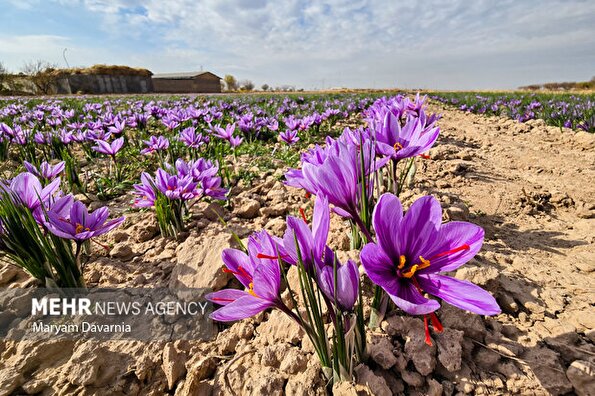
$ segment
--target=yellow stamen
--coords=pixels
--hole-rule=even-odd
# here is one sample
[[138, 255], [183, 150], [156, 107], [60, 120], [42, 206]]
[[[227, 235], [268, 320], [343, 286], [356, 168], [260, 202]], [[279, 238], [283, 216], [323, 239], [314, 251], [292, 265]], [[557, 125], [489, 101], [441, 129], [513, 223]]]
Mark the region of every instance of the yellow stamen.
[[252, 281], [249, 285], [249, 288], [248, 293], [255, 297], [259, 298], [259, 296], [255, 293], [253, 289], [254, 285]]
[[90, 231], [90, 228], [88, 227], [84, 227], [82, 224], [78, 223], [76, 224], [75, 233], [80, 233], [84, 231]]
[[406, 278], [410, 278], [413, 277], [413, 276], [417, 270], [419, 266], [419, 265], [415, 264], [417, 265], [413, 265], [407, 272], [402, 273], [402, 276]]
[[422, 263], [422, 264], [419, 265], [418, 269], [422, 269], [426, 268], [430, 266], [430, 260], [427, 260], [425, 259], [421, 256], [419, 256], [419, 258]]
[[402, 269], [405, 265], [406, 261], [406, 257], [404, 255], [400, 255], [399, 260], [399, 262], [398, 269]]
[[403, 149], [403, 145], [398, 142], [394, 144], [394, 149], [397, 151]]
[[401, 274], [403, 277], [408, 278], [412, 278], [416, 271], [426, 268], [430, 266], [430, 261], [425, 259], [421, 256], [419, 256], [419, 258], [421, 262], [421, 264], [416, 264], [412, 266], [409, 270]]

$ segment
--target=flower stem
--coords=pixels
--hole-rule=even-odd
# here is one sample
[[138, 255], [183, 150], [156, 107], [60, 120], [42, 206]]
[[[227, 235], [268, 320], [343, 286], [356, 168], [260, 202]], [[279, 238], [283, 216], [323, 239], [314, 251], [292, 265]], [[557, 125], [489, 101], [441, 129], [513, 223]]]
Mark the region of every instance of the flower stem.
[[383, 289], [376, 284], [374, 292], [374, 297], [371, 304], [371, 310], [369, 324], [369, 328], [373, 329], [379, 326], [385, 315], [388, 301], [387, 296]]
[[373, 242], [373, 238], [370, 232], [357, 213], [353, 213], [352, 216], [353, 219], [356, 224], [364, 235], [366, 239], [366, 243]]
[[121, 171], [119, 166], [118, 165], [115, 154], [112, 157], [114, 164], [116, 176], [116, 181], [119, 182], [121, 181]]

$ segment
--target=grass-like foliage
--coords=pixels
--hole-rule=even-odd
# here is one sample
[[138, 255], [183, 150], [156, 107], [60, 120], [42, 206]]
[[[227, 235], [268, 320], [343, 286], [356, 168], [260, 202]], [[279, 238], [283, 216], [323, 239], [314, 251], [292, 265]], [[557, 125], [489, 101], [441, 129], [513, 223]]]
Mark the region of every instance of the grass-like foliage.
[[171, 200], [162, 193], [157, 191], [154, 203], [155, 209], [155, 214], [160, 231], [163, 236], [177, 238], [178, 234], [184, 230], [184, 202], [180, 200]]
[[85, 287], [80, 267], [73, 252], [71, 240], [60, 238], [46, 231], [40, 227], [30, 210], [20, 202], [19, 197], [10, 192], [4, 191], [0, 200], [0, 219], [2, 226], [0, 237], [2, 245], [1, 254], [3, 259], [9, 259], [11, 263], [15, 264], [29, 273], [47, 287]]

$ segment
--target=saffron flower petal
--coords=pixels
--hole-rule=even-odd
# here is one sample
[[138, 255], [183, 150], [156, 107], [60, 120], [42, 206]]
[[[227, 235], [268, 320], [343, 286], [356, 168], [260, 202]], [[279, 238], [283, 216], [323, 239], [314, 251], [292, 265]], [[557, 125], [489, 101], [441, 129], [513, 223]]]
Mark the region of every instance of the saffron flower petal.
[[293, 265], [297, 265], [299, 259], [298, 254], [298, 247], [303, 263], [306, 268], [310, 268], [315, 258], [315, 251], [313, 235], [307, 224], [301, 219], [292, 216], [288, 216], [286, 221], [287, 223], [287, 228], [284, 235], [283, 242], [288, 257], [284, 260]]
[[400, 236], [401, 243], [400, 245], [403, 249], [400, 254], [403, 254], [412, 258], [418, 258], [419, 255], [424, 255], [426, 249], [435, 239], [442, 221], [442, 209], [440, 204], [433, 196], [426, 196], [420, 198], [413, 203], [402, 220]]
[[244, 293], [243, 297], [239, 298], [232, 302], [213, 312], [210, 316], [211, 319], [222, 322], [227, 322], [241, 320], [255, 315], [273, 306], [273, 302]]
[[207, 300], [216, 304], [224, 306], [229, 304], [240, 298], [246, 296], [246, 292], [241, 290], [235, 289], [226, 289], [207, 294], [205, 297]]
[[330, 212], [327, 197], [318, 195], [315, 202], [312, 224], [312, 233], [314, 237], [315, 250], [317, 256], [322, 256], [327, 240], [330, 227]]
[[106, 221], [110, 211], [106, 208], [99, 208], [90, 215], [84, 204], [79, 201], [75, 201], [70, 208], [69, 217], [65, 219], [64, 214], [66, 209], [61, 205], [52, 206], [47, 213], [48, 220], [44, 224], [49, 231], [55, 235], [60, 237], [74, 240], [79, 242], [107, 233], [124, 222], [125, 217], [122, 217]]
[[380, 198], [373, 212], [373, 221], [378, 243], [383, 251], [387, 252], [392, 258], [398, 258], [401, 244], [399, 237], [399, 229], [403, 216], [403, 210], [400, 201], [395, 195], [389, 194], [383, 194]]
[[398, 286], [394, 290], [394, 294], [387, 290], [389, 296], [397, 306], [407, 313], [413, 315], [421, 315], [433, 312], [440, 308], [440, 304], [436, 301], [431, 299], [425, 298], [411, 282], [401, 280], [398, 282]]
[[[426, 258], [431, 261], [431, 265], [424, 269], [420, 270], [420, 273], [426, 273], [447, 272], [455, 270], [473, 258], [478, 253], [482, 246], [484, 237], [484, 230], [480, 227], [474, 224], [465, 222], [454, 221], [442, 225], [438, 233], [437, 240], [433, 248], [428, 251]], [[444, 254], [449, 252], [454, 252], [450, 254]]]
[[461, 309], [483, 315], [495, 315], [500, 314], [501, 310], [493, 296], [489, 293], [478, 286], [466, 280], [461, 280], [442, 275], [434, 274], [418, 275], [419, 284], [423, 290], [442, 299], [447, 302]]
[[[353, 260], [349, 260], [344, 264], [337, 263], [337, 279], [334, 278], [334, 268], [333, 259], [327, 260], [327, 265], [322, 266], [319, 270], [318, 275], [318, 282], [319, 286], [328, 299], [338, 305], [341, 310], [345, 312], [352, 311], [359, 294], [359, 272], [356, 264]], [[335, 293], [335, 283], [338, 287]]]
[[228, 248], [223, 250], [222, 255], [222, 260], [226, 266], [245, 287], [248, 288], [253, 279], [254, 266], [248, 256], [242, 251], [235, 249]]
[[370, 243], [365, 245], [360, 254], [360, 258], [368, 276], [373, 282], [387, 290], [394, 290], [398, 287], [396, 275], [396, 267], [395, 263], [378, 244]]
[[259, 298], [271, 301], [272, 302], [276, 301], [279, 297], [279, 293], [281, 278], [279, 263], [276, 261], [265, 263], [263, 263], [257, 267], [254, 273], [254, 279], [252, 287], [252, 292]]
[[[330, 213], [327, 199], [323, 196], [319, 195], [316, 199], [313, 217], [314, 218], [312, 231], [304, 219], [288, 216], [287, 219], [287, 228], [283, 240], [283, 245], [287, 256], [285, 261], [293, 265], [298, 264], [298, 247], [305, 268], [309, 270], [316, 264], [322, 263], [330, 225]], [[296, 247], [296, 239], [298, 245]]]

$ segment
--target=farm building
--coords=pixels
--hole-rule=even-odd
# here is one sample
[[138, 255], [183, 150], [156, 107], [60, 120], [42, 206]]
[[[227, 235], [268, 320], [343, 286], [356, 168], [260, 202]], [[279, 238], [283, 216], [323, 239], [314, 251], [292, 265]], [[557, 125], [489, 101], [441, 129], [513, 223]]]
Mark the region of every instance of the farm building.
[[153, 91], [151, 76], [152, 74], [149, 70], [145, 69], [132, 68], [126, 66], [104, 65], [95, 65], [88, 68], [57, 69], [49, 73], [54, 79], [55, 93], [62, 94], [82, 93], [89, 94], [107, 94], [118, 93], [122, 94], [135, 93], [147, 93]]
[[221, 93], [221, 78], [210, 72], [206, 71], [204, 72], [192, 72], [176, 73], [156, 74], [152, 76], [154, 91], [158, 93]]

